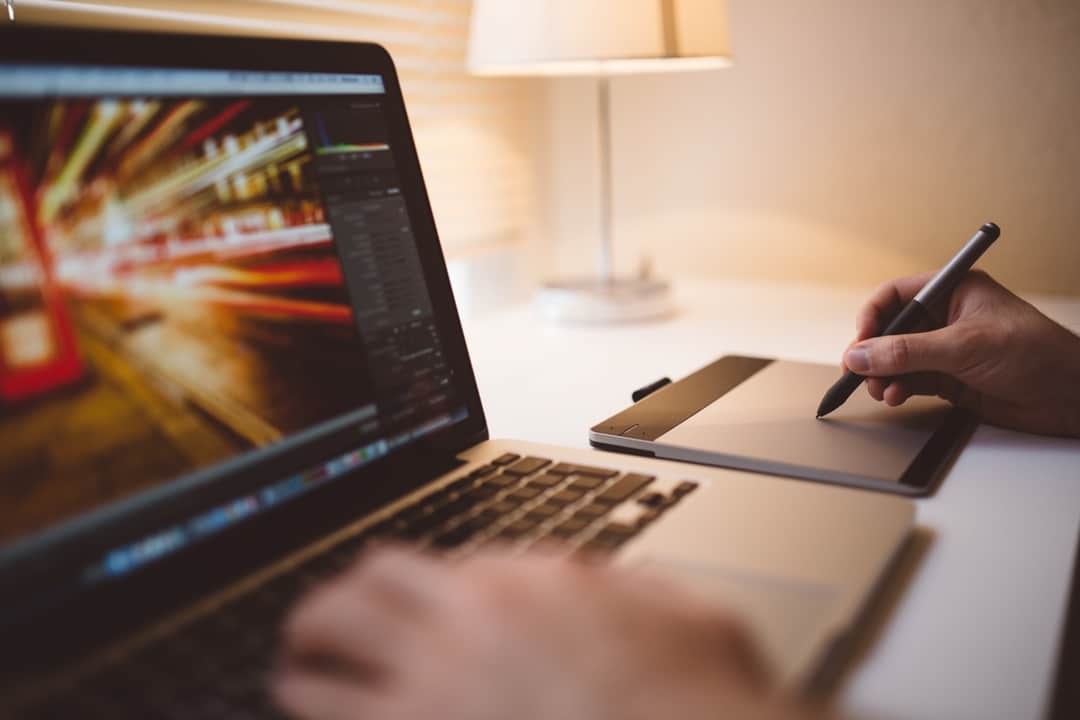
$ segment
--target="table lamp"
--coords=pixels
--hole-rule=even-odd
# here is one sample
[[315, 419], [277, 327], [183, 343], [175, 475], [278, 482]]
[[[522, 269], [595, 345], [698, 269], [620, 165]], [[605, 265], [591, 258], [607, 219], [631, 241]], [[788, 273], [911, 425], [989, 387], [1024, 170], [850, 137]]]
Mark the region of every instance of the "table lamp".
[[467, 68], [474, 74], [497, 76], [587, 76], [597, 78], [600, 170], [600, 247], [598, 272], [590, 277], [560, 279], [543, 284], [538, 298], [546, 316], [564, 321], [611, 322], [643, 320], [666, 316], [672, 309], [669, 283], [650, 277], [647, 270], [636, 277], [616, 277], [613, 267], [610, 87], [611, 76], [645, 73], [711, 70], [730, 66], [725, 0], [473, 0]]

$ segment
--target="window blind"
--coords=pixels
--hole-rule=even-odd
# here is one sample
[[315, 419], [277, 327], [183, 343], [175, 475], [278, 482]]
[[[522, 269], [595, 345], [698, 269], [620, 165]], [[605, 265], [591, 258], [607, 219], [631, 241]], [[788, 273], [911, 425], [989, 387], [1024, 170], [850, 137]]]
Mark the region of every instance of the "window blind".
[[533, 192], [529, 137], [530, 97], [528, 85], [519, 81], [476, 78], [466, 74], [465, 65], [471, 0], [16, 0], [17, 21], [128, 29], [373, 41], [384, 45], [395, 59], [444, 251], [453, 257], [488, 247], [519, 241], [532, 220]]

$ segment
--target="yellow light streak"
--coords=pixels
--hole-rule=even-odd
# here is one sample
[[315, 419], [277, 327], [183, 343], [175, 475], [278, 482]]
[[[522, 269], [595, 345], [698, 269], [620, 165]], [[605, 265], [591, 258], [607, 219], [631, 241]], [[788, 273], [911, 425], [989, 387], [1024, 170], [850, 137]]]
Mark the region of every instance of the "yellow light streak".
[[61, 207], [78, 193], [81, 176], [118, 120], [121, 116], [115, 102], [102, 101], [96, 106], [89, 121], [68, 158], [67, 162], [55, 181], [44, 190], [41, 206], [39, 211], [43, 224], [50, 224]]
[[199, 101], [186, 101], [171, 111], [150, 134], [134, 147], [130, 153], [121, 163], [119, 170], [119, 178], [122, 183], [160, 153], [162, 149], [166, 148], [182, 128], [184, 122], [203, 107], [203, 103]]
[[137, 101], [129, 103], [128, 108], [131, 118], [117, 134], [109, 148], [109, 155], [114, 156], [124, 150], [154, 116], [160, 108], [161, 104], [155, 101]]

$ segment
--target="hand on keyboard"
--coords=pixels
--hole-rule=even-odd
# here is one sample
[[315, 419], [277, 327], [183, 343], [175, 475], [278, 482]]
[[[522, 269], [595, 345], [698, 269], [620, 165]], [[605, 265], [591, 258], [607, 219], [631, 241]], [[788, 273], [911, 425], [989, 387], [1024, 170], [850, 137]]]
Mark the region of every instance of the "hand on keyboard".
[[408, 549], [386, 548], [371, 551], [354, 568], [304, 599], [286, 623], [281, 666], [272, 689], [281, 706], [298, 718], [406, 720], [437, 717], [447, 720], [570, 720], [733, 717], [748, 718], [803, 717], [798, 710], [771, 696], [752, 641], [738, 620], [669, 579], [638, 571], [578, 562], [538, 553], [515, 557], [489, 548], [454, 565]]

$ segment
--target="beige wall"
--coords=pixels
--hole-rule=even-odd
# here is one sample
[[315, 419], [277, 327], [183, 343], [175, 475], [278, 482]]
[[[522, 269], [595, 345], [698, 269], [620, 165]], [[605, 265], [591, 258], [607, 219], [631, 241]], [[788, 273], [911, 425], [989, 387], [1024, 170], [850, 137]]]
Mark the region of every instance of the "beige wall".
[[[983, 266], [1019, 290], [1080, 295], [1080, 0], [728, 0], [736, 67], [706, 74], [621, 78], [613, 86], [615, 197], [618, 264], [629, 271], [643, 254], [651, 254], [662, 271], [677, 276], [750, 277], [865, 285], [899, 274], [939, 266], [986, 219], [1000, 223], [1004, 237], [986, 256]], [[545, 131], [547, 233], [555, 243], [558, 266], [569, 269], [592, 259], [595, 226], [595, 143], [593, 89], [587, 80], [559, 80], [548, 83]]]

